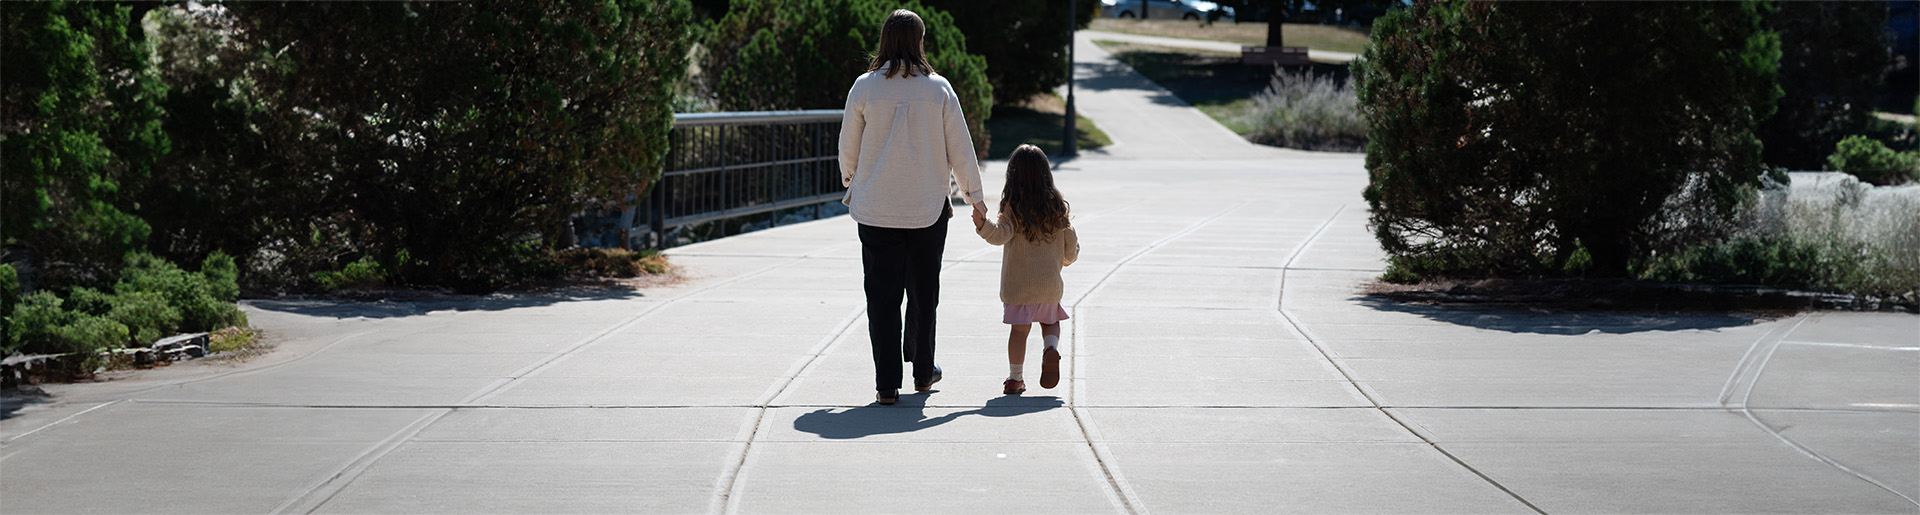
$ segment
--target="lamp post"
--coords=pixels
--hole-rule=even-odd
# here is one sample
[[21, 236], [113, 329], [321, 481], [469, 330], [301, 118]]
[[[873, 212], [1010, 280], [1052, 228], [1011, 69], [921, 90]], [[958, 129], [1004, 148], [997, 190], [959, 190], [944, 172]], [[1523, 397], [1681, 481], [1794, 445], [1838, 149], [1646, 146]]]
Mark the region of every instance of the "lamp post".
[[1069, 27], [1067, 71], [1067, 93], [1065, 105], [1065, 120], [1063, 132], [1062, 155], [1077, 155], [1077, 125], [1074, 96], [1074, 57], [1075, 37], [1077, 30], [1077, 6], [1078, 0], [1066, 0], [1069, 5]]

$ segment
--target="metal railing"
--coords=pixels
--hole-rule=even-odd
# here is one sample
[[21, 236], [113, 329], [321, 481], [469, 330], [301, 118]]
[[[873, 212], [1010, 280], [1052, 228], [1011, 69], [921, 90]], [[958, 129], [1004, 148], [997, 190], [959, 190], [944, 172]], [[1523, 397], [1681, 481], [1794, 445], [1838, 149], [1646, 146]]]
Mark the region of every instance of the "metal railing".
[[780, 211], [813, 206], [816, 219], [822, 204], [839, 201], [845, 195], [837, 163], [841, 110], [783, 111], [676, 114], [662, 176], [645, 198], [630, 198], [623, 208], [592, 210], [574, 218], [576, 233], [582, 246], [638, 248], [666, 248], [678, 244], [677, 228], [766, 214], [768, 227], [780, 224]]

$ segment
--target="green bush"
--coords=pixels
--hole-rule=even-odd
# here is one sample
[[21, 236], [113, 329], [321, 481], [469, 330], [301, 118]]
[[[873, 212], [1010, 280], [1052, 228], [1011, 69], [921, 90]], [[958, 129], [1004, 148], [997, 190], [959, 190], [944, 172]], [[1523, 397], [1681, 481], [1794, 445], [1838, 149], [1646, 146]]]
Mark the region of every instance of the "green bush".
[[[219, 298], [217, 292], [235, 290], [230, 261], [209, 258], [205, 273], [187, 272], [162, 259], [143, 253], [130, 254], [111, 293], [86, 287], [71, 287], [64, 299], [45, 289], [12, 304], [7, 311], [5, 339], [0, 348], [34, 354], [70, 354], [67, 372], [85, 375], [100, 365], [97, 352], [133, 344], [147, 344], [178, 331], [209, 331], [232, 326], [246, 326], [246, 317], [231, 300]], [[0, 279], [7, 278], [5, 271], [0, 271]]]
[[64, 300], [50, 292], [42, 291], [25, 297], [15, 306], [9, 324], [10, 350], [35, 354], [64, 352], [65, 344], [57, 338], [56, 330], [70, 323], [78, 314], [63, 309]]
[[203, 260], [200, 272], [208, 282], [210, 290], [215, 299], [225, 302], [235, 302], [239, 299], [238, 276], [238, 269], [234, 259], [223, 252], [216, 250]]
[[183, 318], [182, 309], [169, 300], [165, 294], [158, 291], [128, 290], [109, 293], [85, 287], [77, 287], [69, 290], [64, 303], [65, 308], [79, 316], [103, 317], [119, 323], [126, 327], [131, 339], [118, 345], [140, 345], [149, 344], [162, 337], [173, 334], [180, 328]]
[[925, 47], [931, 65], [951, 84], [960, 101], [977, 152], [986, 152], [988, 140], [984, 125], [993, 104], [993, 89], [987, 77], [985, 58], [968, 52], [967, 41], [948, 14], [910, 0], [735, 0], [730, 11], [708, 35], [704, 79], [716, 95], [721, 108], [728, 110], [842, 109], [854, 80], [864, 73], [876, 48], [882, 22], [895, 8], [911, 9], [926, 23]]
[[196, 332], [213, 330], [233, 325], [245, 325], [245, 317], [232, 302], [215, 297], [217, 292], [235, 289], [231, 280], [219, 280], [200, 273], [187, 272], [160, 258], [144, 253], [137, 253], [130, 256], [118, 282], [114, 288], [117, 295], [129, 295], [144, 292], [156, 293], [164, 297], [169, 305], [179, 310], [182, 318], [178, 330]]
[[19, 281], [17, 272], [11, 264], [0, 264], [0, 355], [4, 355], [6, 350], [11, 348], [11, 326], [10, 322], [14, 307], [19, 303]]
[[[243, 59], [239, 64], [203, 70], [171, 59], [163, 67], [191, 79], [194, 104], [183, 104], [177, 131], [192, 140], [167, 164], [146, 197], [168, 200], [148, 213], [162, 230], [153, 247], [177, 256], [199, 256], [218, 249], [247, 260], [311, 257], [292, 249], [277, 255], [259, 250], [302, 240], [313, 227], [344, 236], [355, 255], [371, 255], [409, 283], [450, 286], [463, 291], [485, 291], [517, 279], [522, 265], [560, 244], [568, 218], [599, 199], [621, 199], [649, 188], [658, 177], [668, 144], [674, 88], [684, 78], [696, 28], [687, 0], [501, 0], [485, 2], [357, 2], [227, 3], [222, 12], [200, 13], [223, 40], [216, 55], [198, 51], [193, 38], [169, 39], [166, 55], [191, 60]], [[333, 265], [322, 257], [308, 262], [278, 262], [299, 272], [270, 275], [293, 282]], [[416, 260], [393, 260], [400, 249], [413, 249]]]
[[123, 347], [130, 337], [128, 328], [124, 325], [108, 318], [88, 315], [79, 315], [66, 325], [55, 328], [55, 335], [66, 345], [64, 351], [90, 358], [100, 351]]
[[1737, 237], [1718, 243], [1698, 246], [1672, 255], [1650, 260], [1639, 275], [1643, 279], [1671, 282], [1763, 285], [1799, 289], [1822, 289], [1853, 282], [1861, 274], [1857, 261], [1848, 257], [1858, 253], [1811, 243], [1781, 238]]
[[1876, 296], [1903, 296], [1920, 289], [1920, 187], [1872, 187], [1850, 176], [1824, 177], [1815, 174], [1791, 188], [1776, 186], [1764, 188], [1740, 214], [1737, 231], [1728, 238], [1642, 260], [1636, 267], [1640, 278], [1663, 281], [1747, 284]]
[[1841, 140], [1827, 159], [1828, 166], [1831, 170], [1843, 172], [1870, 183], [1883, 185], [1920, 180], [1920, 154], [1895, 152], [1880, 142], [1861, 135], [1854, 135]]
[[[42, 291], [26, 297], [16, 308], [9, 332], [15, 339], [15, 350], [30, 354], [79, 354], [83, 363], [98, 363], [93, 354], [106, 349], [118, 347], [128, 341], [129, 333], [126, 326], [104, 317], [63, 309], [63, 300], [51, 293]], [[90, 364], [75, 369], [81, 371], [92, 369]]]
[[102, 317], [112, 310], [115, 304], [115, 295], [86, 287], [77, 287], [69, 290], [64, 299], [64, 304], [68, 310]]
[[1277, 69], [1268, 88], [1252, 98], [1252, 102], [1240, 121], [1254, 130], [1246, 136], [1251, 140], [1263, 144], [1312, 150], [1354, 151], [1365, 149], [1367, 123], [1358, 110], [1358, 101], [1351, 86], [1331, 78]]
[[324, 271], [313, 274], [313, 280], [327, 290], [360, 289], [378, 288], [385, 285], [388, 275], [382, 266], [370, 257], [364, 257], [349, 264], [337, 271]]
[[1638, 3], [1630, 10], [1605, 2], [1492, 2], [1439, 0], [1393, 11], [1375, 23], [1371, 43], [1354, 66], [1361, 111], [1368, 121], [1367, 190], [1372, 229], [1394, 263], [1431, 274], [1533, 276], [1566, 274], [1577, 250], [1585, 245], [1584, 274], [1607, 277], [1626, 276], [1632, 259], [1709, 240], [1722, 233], [1763, 172], [1755, 125], [1770, 114], [1780, 89], [1774, 84], [1778, 39], [1760, 27], [1762, 4], [1755, 2]]
[[112, 309], [105, 314], [105, 318], [118, 322], [126, 327], [132, 334], [132, 343], [145, 345], [176, 332], [183, 318], [180, 310], [173, 307], [162, 294], [155, 292], [131, 292], [114, 295]]

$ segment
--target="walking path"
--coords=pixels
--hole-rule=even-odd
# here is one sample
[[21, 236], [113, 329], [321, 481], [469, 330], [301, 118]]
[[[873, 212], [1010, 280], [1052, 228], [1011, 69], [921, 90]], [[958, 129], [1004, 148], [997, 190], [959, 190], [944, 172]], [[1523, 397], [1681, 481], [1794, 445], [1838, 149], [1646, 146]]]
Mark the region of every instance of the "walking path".
[[[1093, 30], [1078, 31], [1080, 36], [1094, 40], [1113, 41], [1240, 54], [1243, 46], [1234, 42], [1145, 35]], [[1358, 54], [1309, 48], [1308, 59], [1316, 63], [1333, 64], [1346, 64], [1358, 58]]]
[[1076, 112], [1095, 121], [1113, 142], [1108, 147], [1082, 152], [1083, 156], [1097, 159], [1109, 157], [1137, 160], [1324, 160], [1327, 155], [1256, 145], [1245, 140], [1175, 95], [1119, 61], [1094, 43], [1096, 36], [1107, 34], [1082, 30], [1075, 42]]
[[[1818, 312], [1786, 318], [1664, 313], [1575, 313], [1392, 304], [1363, 295], [1383, 260], [1367, 229], [1361, 156], [1244, 148], [1203, 126], [1190, 108], [1159, 102], [1082, 44], [1080, 74], [1110, 73], [1107, 89], [1081, 88], [1080, 107], [1117, 137], [1113, 153], [1065, 162], [1057, 173], [1084, 244], [1081, 261], [1067, 269], [1066, 382], [1017, 397], [1000, 396], [1006, 332], [996, 295], [999, 253], [956, 225], [948, 244], [939, 330], [944, 380], [932, 394], [906, 394], [898, 406], [873, 406], [857, 238], [845, 216], [678, 248], [669, 253], [690, 279], [637, 292], [369, 304], [251, 301], [250, 317], [285, 343], [272, 354], [243, 365], [181, 365], [114, 382], [50, 387], [53, 398], [0, 419], [0, 512], [972, 512], [1398, 512], [1793, 512], [1916, 513], [1920, 494], [1920, 315]], [[1127, 131], [1153, 122], [1195, 132], [1156, 138]], [[988, 192], [998, 191], [1001, 164], [990, 165]]]

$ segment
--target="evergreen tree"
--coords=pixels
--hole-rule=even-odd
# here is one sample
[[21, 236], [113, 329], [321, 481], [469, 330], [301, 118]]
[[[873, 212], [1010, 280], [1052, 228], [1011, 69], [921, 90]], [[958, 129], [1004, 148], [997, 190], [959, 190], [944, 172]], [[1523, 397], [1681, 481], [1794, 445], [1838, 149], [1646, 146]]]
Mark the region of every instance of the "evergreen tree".
[[1572, 272], [1617, 276], [1627, 273], [1629, 261], [1714, 236], [1764, 171], [1754, 127], [1771, 113], [1780, 90], [1774, 81], [1779, 39], [1761, 27], [1763, 5], [1756, 2], [1643, 3], [1434, 1], [1395, 11], [1375, 24], [1373, 42], [1355, 68], [1361, 107], [1370, 124], [1367, 164], [1371, 181], [1364, 194], [1372, 209], [1371, 224], [1397, 271], [1414, 274], [1519, 275]]
[[894, 9], [909, 8], [921, 16], [926, 25], [925, 46], [931, 66], [954, 87], [978, 152], [988, 149], [984, 122], [990, 115], [994, 91], [987, 78], [985, 59], [968, 51], [967, 39], [955, 26], [950, 15], [909, 0], [736, 0], [727, 16], [718, 23], [708, 37], [708, 56], [702, 69], [723, 110], [842, 109], [854, 79], [864, 74], [877, 44], [882, 22]]
[[7, 46], [0, 63], [7, 76], [0, 84], [0, 150], [5, 168], [0, 177], [0, 243], [29, 251], [48, 284], [95, 281], [106, 278], [126, 254], [143, 246], [150, 227], [133, 213], [133, 196], [145, 183], [156, 158], [168, 151], [168, 139], [161, 126], [158, 103], [167, 90], [152, 72], [148, 51], [131, 8], [120, 4], [60, 2], [10, 2], [0, 7], [0, 36]]
[[332, 212], [309, 214], [308, 220], [329, 225], [409, 281], [482, 291], [524, 274], [564, 236], [564, 221], [596, 199], [618, 200], [649, 187], [660, 172], [672, 118], [670, 107], [674, 85], [684, 76], [692, 34], [687, 0], [519, 0], [495, 2], [311, 2], [231, 4], [244, 46], [260, 51], [259, 64], [266, 72], [250, 75], [252, 102], [294, 126], [265, 140], [291, 158], [267, 160], [266, 165], [288, 167], [272, 176], [300, 178], [289, 184], [318, 188], [304, 193]]
[[984, 58], [986, 65], [985, 71], [997, 103], [1017, 103], [1039, 94], [1052, 92], [1065, 84], [1068, 69], [1067, 62], [1070, 40], [1067, 1], [1077, 2], [1074, 25], [1083, 29], [1092, 21], [1098, 0], [921, 0], [926, 6], [949, 13], [958, 31], [966, 35], [968, 51]]
[[1782, 49], [1778, 75], [1783, 91], [1776, 114], [1759, 126], [1767, 164], [1799, 170], [1821, 170], [1826, 156], [1842, 138], [1862, 132], [1871, 118], [1873, 107], [1891, 62], [1885, 30], [1888, 12], [1886, 2], [1794, 2], [1780, 2], [1775, 12], [1766, 17], [1767, 25], [1779, 33]]

